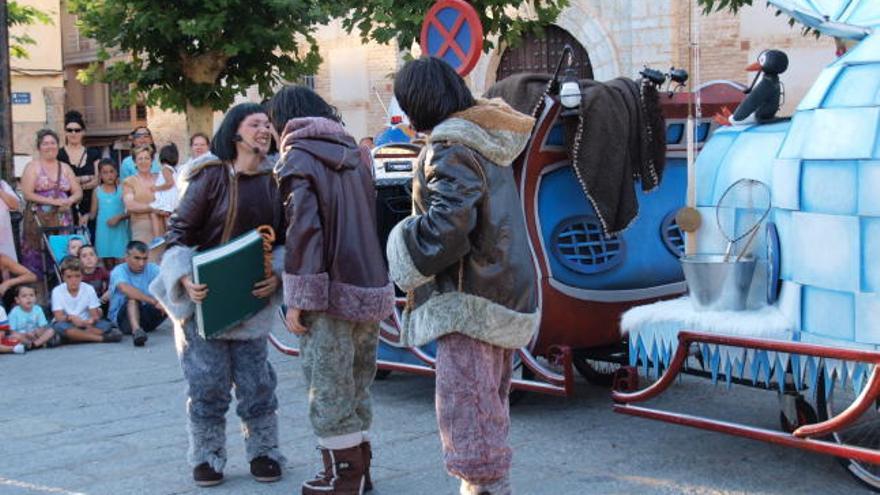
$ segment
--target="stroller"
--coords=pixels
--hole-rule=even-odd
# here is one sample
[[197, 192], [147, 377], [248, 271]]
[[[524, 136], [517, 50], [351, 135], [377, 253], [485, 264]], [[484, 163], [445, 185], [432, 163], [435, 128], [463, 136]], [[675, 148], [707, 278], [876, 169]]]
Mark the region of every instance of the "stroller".
[[[91, 237], [87, 226], [69, 226], [44, 227], [37, 218], [37, 224], [40, 230], [43, 246], [43, 271], [46, 275], [43, 280], [45, 294], [49, 293], [51, 287], [61, 282], [62, 278], [59, 268], [62, 261], [67, 255], [69, 242], [73, 239], [80, 239], [84, 245], [89, 245]], [[53, 273], [55, 278], [50, 286], [49, 279]]]

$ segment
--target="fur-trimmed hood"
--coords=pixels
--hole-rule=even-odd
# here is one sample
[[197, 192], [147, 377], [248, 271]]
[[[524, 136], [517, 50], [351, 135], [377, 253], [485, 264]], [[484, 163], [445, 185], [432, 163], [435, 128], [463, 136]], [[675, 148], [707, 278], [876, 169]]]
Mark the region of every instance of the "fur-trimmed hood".
[[499, 98], [489, 100], [479, 98], [476, 105], [461, 112], [456, 113], [435, 127], [431, 133], [430, 139], [431, 143], [444, 141], [460, 143], [475, 150], [496, 164], [502, 166], [509, 166], [520, 155], [528, 142], [536, 119], [516, 111]]

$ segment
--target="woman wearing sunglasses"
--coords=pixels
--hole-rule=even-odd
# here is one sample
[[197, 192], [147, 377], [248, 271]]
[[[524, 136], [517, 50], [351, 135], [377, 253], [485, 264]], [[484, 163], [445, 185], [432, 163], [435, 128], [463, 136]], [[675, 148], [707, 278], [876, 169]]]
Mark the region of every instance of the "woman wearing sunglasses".
[[[83, 143], [85, 136], [86, 127], [82, 114], [75, 110], [65, 113], [64, 124], [64, 134], [65, 146], [58, 150], [57, 160], [69, 165], [73, 171], [83, 191], [83, 196], [77, 208], [73, 209], [74, 215], [79, 215], [77, 221], [83, 225], [88, 219], [87, 215], [91, 208], [92, 191], [99, 183], [99, 178], [96, 169], [96, 163], [102, 158], [99, 149], [85, 147]], [[94, 232], [94, 220], [88, 223], [90, 232]]]

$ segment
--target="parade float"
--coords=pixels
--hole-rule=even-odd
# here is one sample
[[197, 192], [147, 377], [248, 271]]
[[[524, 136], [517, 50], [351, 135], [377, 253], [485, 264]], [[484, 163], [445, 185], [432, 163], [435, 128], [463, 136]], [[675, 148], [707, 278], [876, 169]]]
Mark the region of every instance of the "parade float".
[[[689, 297], [629, 309], [622, 317], [622, 329], [628, 339], [630, 363], [657, 380], [644, 390], [613, 393], [616, 412], [720, 432], [836, 456], [856, 478], [875, 489], [880, 488], [880, 417], [877, 404], [880, 393], [880, 295], [880, 139], [880, 3], [872, 0], [770, 0], [770, 4], [812, 30], [856, 44], [821, 73], [792, 117], [737, 124], [716, 131], [699, 154], [694, 171], [694, 230], [689, 236], [695, 248], [681, 262], [705, 265], [688, 274]], [[666, 391], [680, 372], [696, 373], [726, 384], [742, 384], [778, 391], [782, 432], [636, 405]], [[759, 185], [742, 194], [728, 194], [743, 184]], [[762, 189], [770, 191], [765, 204]]]

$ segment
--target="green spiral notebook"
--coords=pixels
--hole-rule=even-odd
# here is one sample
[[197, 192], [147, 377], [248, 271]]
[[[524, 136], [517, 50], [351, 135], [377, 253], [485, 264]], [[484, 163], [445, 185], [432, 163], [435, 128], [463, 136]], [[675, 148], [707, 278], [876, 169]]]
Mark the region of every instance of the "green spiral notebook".
[[195, 312], [197, 328], [200, 335], [207, 339], [219, 336], [261, 310], [267, 305], [269, 299], [260, 299], [252, 295], [254, 284], [265, 278], [263, 240], [258, 231], [254, 230], [234, 239], [226, 244], [194, 255], [192, 259], [194, 283], [208, 285], [208, 294], [201, 304], [196, 304]]

